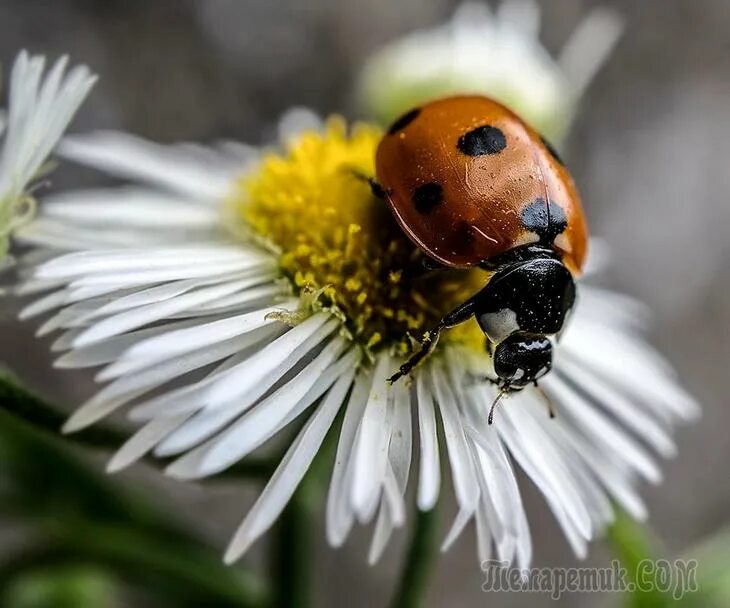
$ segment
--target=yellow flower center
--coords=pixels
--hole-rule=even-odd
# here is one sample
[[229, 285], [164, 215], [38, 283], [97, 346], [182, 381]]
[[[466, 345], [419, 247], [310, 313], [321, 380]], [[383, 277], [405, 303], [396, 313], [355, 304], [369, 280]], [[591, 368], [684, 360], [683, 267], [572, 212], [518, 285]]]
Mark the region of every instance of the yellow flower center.
[[[386, 204], [374, 196], [364, 176], [374, 176], [375, 151], [382, 133], [374, 125], [358, 124], [348, 131], [343, 119], [330, 119], [324, 132], [306, 132], [289, 141], [284, 152], [267, 154], [257, 170], [241, 179], [231, 202], [234, 217], [277, 252], [281, 269], [300, 293], [317, 291], [320, 304], [340, 314], [352, 337], [367, 349], [389, 348], [402, 355], [411, 349], [409, 335], [418, 338], [442, 317], [485, 284], [488, 275], [480, 270], [441, 270], [424, 273], [421, 261], [423, 255], [396, 224]], [[471, 344], [480, 349], [484, 349], [484, 337], [474, 321], [444, 334], [444, 340]]]

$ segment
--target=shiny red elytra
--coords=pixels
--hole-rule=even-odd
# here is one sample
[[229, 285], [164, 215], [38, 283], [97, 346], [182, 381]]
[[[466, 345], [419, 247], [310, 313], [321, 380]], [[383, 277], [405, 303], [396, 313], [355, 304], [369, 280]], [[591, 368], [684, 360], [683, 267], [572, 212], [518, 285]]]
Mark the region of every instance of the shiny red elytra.
[[520, 246], [540, 242], [555, 249], [574, 274], [580, 273], [586, 253], [587, 229], [579, 196], [570, 175], [551, 146], [511, 111], [486, 97], [453, 97], [433, 102], [406, 113], [393, 124], [378, 146], [376, 157], [377, 179], [398, 222], [411, 239], [427, 254], [442, 264], [453, 267], [474, 266]]
[[585, 261], [588, 232], [578, 192], [563, 162], [550, 144], [509, 109], [486, 97], [468, 96], [442, 99], [411, 110], [394, 122], [380, 141], [376, 155], [377, 182], [373, 190], [384, 198], [404, 232], [426, 255], [442, 266], [456, 268], [478, 266], [494, 271], [485, 288], [448, 315], [424, 336], [422, 348], [390, 379], [394, 381], [408, 372], [433, 349], [440, 332], [474, 316], [484, 330], [502, 391], [515, 390], [534, 382], [550, 370], [552, 362], [552, 341], [547, 337], [560, 331], [576, 296], [573, 278], [579, 274]]

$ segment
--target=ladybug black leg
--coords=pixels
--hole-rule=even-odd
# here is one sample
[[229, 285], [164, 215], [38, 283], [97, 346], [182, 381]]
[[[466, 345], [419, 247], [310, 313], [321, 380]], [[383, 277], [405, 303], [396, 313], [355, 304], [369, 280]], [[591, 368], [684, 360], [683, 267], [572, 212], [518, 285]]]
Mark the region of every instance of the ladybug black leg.
[[406, 375], [434, 350], [442, 330], [454, 327], [470, 319], [474, 313], [474, 305], [472, 300], [469, 300], [446, 315], [441, 320], [435, 327], [425, 333], [422, 340], [420, 350], [410, 357], [389, 380], [391, 384]]
[[356, 169], [349, 169], [354, 176], [361, 180], [366, 181], [369, 185], [371, 189], [372, 194], [377, 198], [378, 198], [384, 201], [387, 195], [386, 191], [374, 178], [363, 173]]
[[411, 280], [415, 280], [420, 279], [434, 272], [448, 270], [447, 266], [443, 265], [429, 257], [422, 254], [416, 259], [414, 259], [410, 265], [406, 267], [405, 274], [406, 277]]
[[368, 183], [371, 189], [372, 194], [378, 199], [385, 200], [387, 196], [386, 190], [373, 178], [367, 178]]
[[427, 256], [423, 256], [421, 259], [421, 265], [423, 269], [427, 272], [438, 270], [444, 270], [448, 269], [448, 267], [431, 258]]
[[556, 411], [553, 402], [540, 386], [538, 384], [535, 380], [534, 385], [538, 392], [541, 396], [545, 402], [547, 406], [549, 417], [552, 419], [556, 417]]

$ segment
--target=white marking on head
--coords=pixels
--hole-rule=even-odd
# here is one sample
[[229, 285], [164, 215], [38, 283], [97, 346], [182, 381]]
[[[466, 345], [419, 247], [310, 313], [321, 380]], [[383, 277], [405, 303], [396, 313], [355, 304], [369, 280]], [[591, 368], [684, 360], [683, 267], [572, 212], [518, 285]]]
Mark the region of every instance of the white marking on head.
[[519, 330], [520, 328], [517, 322], [517, 315], [513, 310], [505, 308], [493, 313], [487, 313], [480, 316], [480, 323], [489, 338], [492, 342], [499, 343], [514, 332]]

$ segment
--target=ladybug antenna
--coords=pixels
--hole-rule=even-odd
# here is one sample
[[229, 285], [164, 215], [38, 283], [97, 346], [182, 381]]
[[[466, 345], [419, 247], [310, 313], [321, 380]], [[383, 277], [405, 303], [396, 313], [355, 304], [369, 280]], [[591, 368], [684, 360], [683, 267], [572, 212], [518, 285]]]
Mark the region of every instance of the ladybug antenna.
[[547, 406], [550, 419], [555, 418], [556, 412], [554, 405], [548, 394], [535, 382], [534, 386], [536, 387], [537, 392], [541, 397]]
[[501, 400], [504, 395], [511, 391], [509, 385], [506, 385], [500, 389], [497, 395], [490, 408], [488, 416], [488, 424], [491, 425], [493, 424], [493, 418], [495, 409], [498, 404]]

